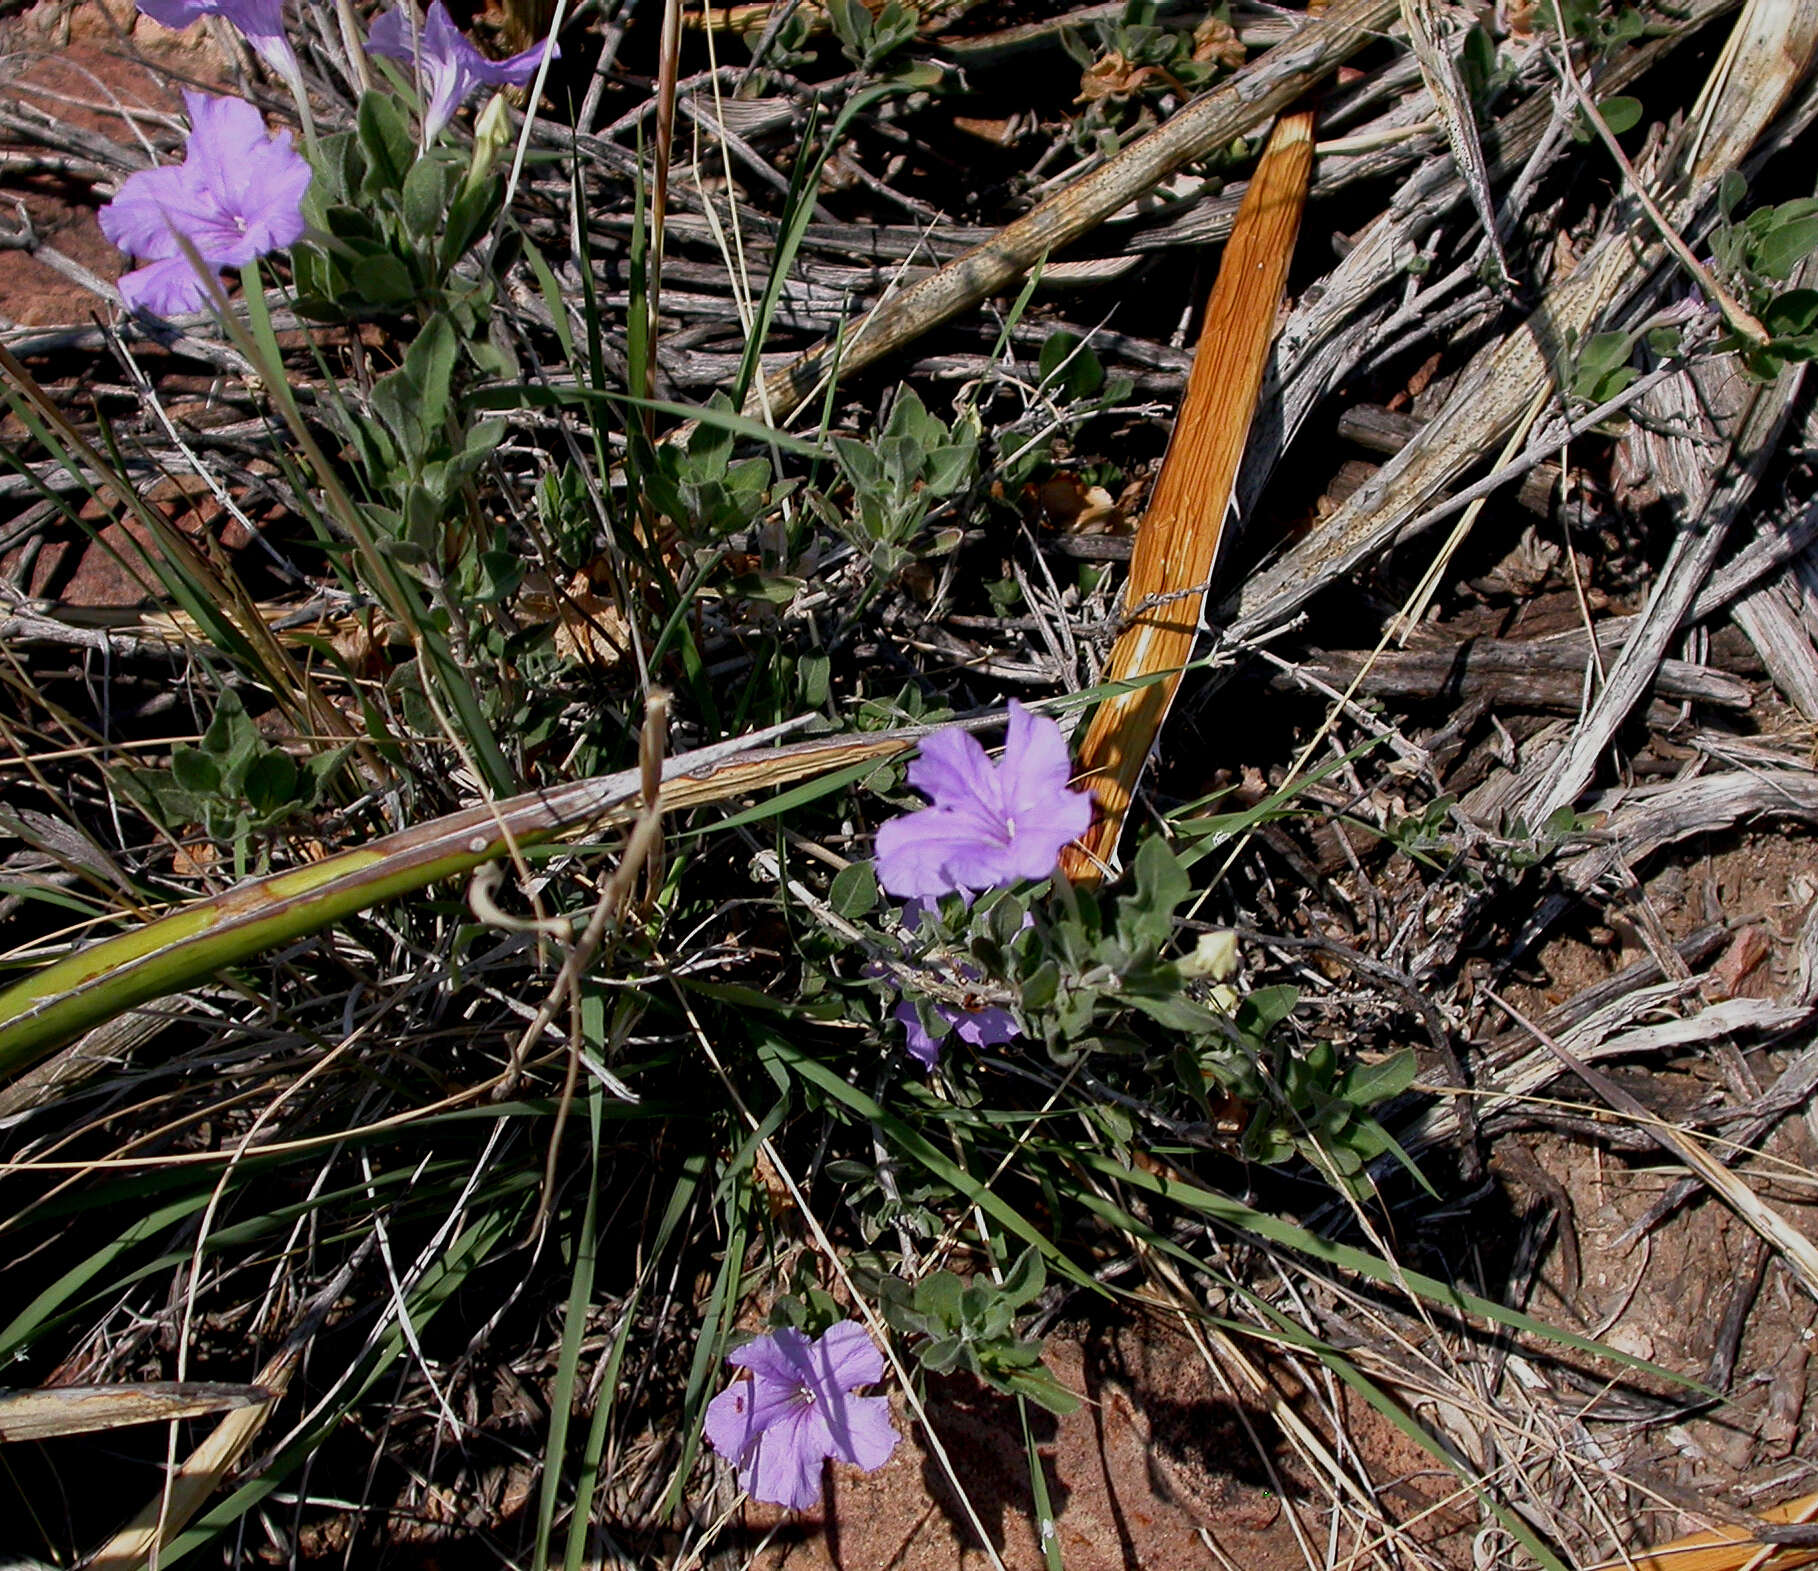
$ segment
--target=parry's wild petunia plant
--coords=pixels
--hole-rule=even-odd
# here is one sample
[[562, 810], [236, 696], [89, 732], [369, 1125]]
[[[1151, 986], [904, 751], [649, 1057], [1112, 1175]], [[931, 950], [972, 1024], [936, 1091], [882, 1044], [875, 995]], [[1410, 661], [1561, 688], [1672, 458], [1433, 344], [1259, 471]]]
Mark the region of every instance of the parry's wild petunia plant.
[[1057, 724], [1010, 701], [1008, 735], [1002, 761], [993, 766], [980, 743], [967, 731], [955, 728], [930, 737], [909, 769], [909, 782], [931, 799], [932, 806], [886, 823], [878, 833], [877, 860], [880, 883], [887, 892], [904, 897], [927, 898], [1047, 877], [1057, 868], [1061, 848], [1084, 833], [1091, 820], [1091, 798], [1070, 788], [1072, 765]]
[[[953, 727], [929, 738], [908, 770], [908, 782], [930, 799], [933, 805], [886, 822], [877, 833], [877, 875], [884, 890], [909, 899], [903, 910], [905, 931], [918, 932], [943, 896], [967, 897], [992, 887], [1045, 879], [1057, 870], [1061, 849], [1085, 832], [1091, 821], [1091, 797], [1071, 787], [1071, 763], [1058, 725], [1010, 701], [1008, 736], [1001, 763], [994, 765], [971, 732]], [[1001, 1005], [968, 997], [958, 1002], [905, 998], [892, 1013], [905, 1028], [907, 1050], [928, 1069], [936, 1064], [947, 1029], [973, 1048], [1005, 1044], [1022, 1033], [1014, 1013]], [[961, 985], [979, 982], [979, 971], [960, 961], [950, 973]]]
[[[1015, 700], [927, 730], [909, 763], [879, 762], [771, 810], [672, 809], [635, 893], [568, 842], [529, 847], [521, 887], [421, 890], [396, 904], [399, 953], [453, 958], [423, 990], [433, 1020], [409, 1072], [483, 1056], [496, 1096], [445, 1121], [497, 1119], [517, 1163], [494, 1213], [455, 1232], [478, 1253], [571, 1222], [572, 1289], [566, 1380], [594, 1350], [607, 1185], [568, 1182], [579, 1128], [601, 1150], [620, 1116], [674, 1195], [651, 1208], [666, 1230], [707, 1215], [709, 1281], [685, 1390], [657, 1424], [679, 1502], [703, 1439], [754, 1499], [801, 1511], [821, 1500], [827, 1468], [885, 1466], [928, 1380], [962, 1380], [1064, 1414], [1078, 1401], [1044, 1365], [1040, 1335], [1067, 1291], [1103, 1285], [1062, 1226], [1108, 1214], [1147, 1137], [1273, 1163], [1301, 1156], [1363, 1192], [1365, 1164], [1392, 1148], [1367, 1109], [1406, 1087], [1411, 1060], [1361, 1070], [1291, 1031], [1291, 989], [1242, 990], [1232, 942], [1204, 961], [1185, 932], [1194, 865], [1229, 829], [1191, 816], [1141, 840], [1126, 877], [1099, 891], [1069, 885], [1059, 861], [1095, 811], [1058, 724]], [[377, 833], [645, 762], [632, 693], [674, 681], [675, 751], [784, 722], [855, 733], [941, 719], [981, 690], [924, 672], [891, 693], [853, 652], [868, 608], [919, 569], [969, 550], [995, 463], [972, 401], [936, 413], [906, 388], [870, 433], [755, 439], [740, 384], [712, 397], [690, 436], [668, 443], [618, 401], [654, 373], [645, 251], [610, 280], [588, 255], [598, 226], [549, 223], [547, 163], [528, 210], [504, 210], [515, 93], [501, 92], [462, 130], [478, 90], [526, 88], [559, 53], [554, 38], [494, 61], [458, 30], [443, 0], [383, 10], [345, 71], [376, 83], [313, 131], [304, 68], [325, 60], [279, 0], [139, 0], [160, 24], [232, 26], [297, 99], [303, 146], [242, 99], [190, 93], [183, 161], [132, 173], [100, 215], [104, 232], [137, 263], [119, 282], [133, 312], [173, 317], [221, 305], [220, 275], [239, 271], [248, 292], [222, 325], [242, 352], [261, 326], [271, 404], [288, 392], [271, 368], [311, 384], [262, 435], [344, 625], [276, 648], [333, 699], [298, 699], [296, 725], [325, 733], [313, 754], [267, 728], [263, 699], [222, 691], [199, 742], [118, 774], [118, 794], [170, 838], [232, 844], [224, 869], [282, 872], [286, 829]], [[392, 1009], [386, 933], [335, 957], [379, 1009]], [[553, 995], [533, 964], [592, 931], [601, 945]], [[732, 1381], [712, 1395], [728, 1335], [766, 1305], [769, 1329], [731, 1351]], [[853, 5], [838, 8], [852, 58], [875, 65], [878, 47]], [[506, 1087], [547, 1075], [546, 1035], [576, 1072], [566, 1089]], [[542, 1532], [572, 1505], [574, 1564], [590, 1514], [549, 1486]], [[423, 1170], [465, 1212], [468, 1168], [448, 1161]], [[352, 1186], [396, 1178], [409, 1205], [420, 1166], [414, 1153]], [[270, 295], [316, 340], [280, 350]], [[995, 472], [1027, 477], [1042, 454], [999, 446]], [[585, 1477], [608, 1451], [604, 1427], [585, 1437]], [[824, 1208], [836, 1226], [803, 1231], [795, 1208]], [[564, 1430], [552, 1421], [551, 1476], [562, 1477]], [[538, 1212], [544, 1161], [564, 1178]], [[747, 384], [766, 335], [748, 328]], [[889, 1363], [910, 1389], [881, 1394]]]

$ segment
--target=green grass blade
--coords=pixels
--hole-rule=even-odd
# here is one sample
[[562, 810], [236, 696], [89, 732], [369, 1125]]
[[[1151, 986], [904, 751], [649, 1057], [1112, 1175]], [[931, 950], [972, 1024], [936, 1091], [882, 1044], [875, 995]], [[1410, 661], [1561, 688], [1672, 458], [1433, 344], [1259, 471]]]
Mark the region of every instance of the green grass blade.
[[547, 1571], [549, 1546], [560, 1489], [569, 1422], [573, 1410], [582, 1338], [592, 1298], [597, 1258], [597, 1218], [602, 1089], [596, 1079], [589, 1090], [590, 1152], [585, 1201], [577, 1232], [570, 1292], [565, 1314], [556, 1371], [549, 1399], [550, 1421], [539, 1501], [533, 1562], [536, 1571]]
[[858, 1116], [875, 1125], [887, 1140], [958, 1192], [969, 1205], [976, 1205], [1018, 1238], [1035, 1246], [1052, 1266], [1094, 1293], [1104, 1291], [1091, 1274], [1073, 1262], [1044, 1232], [901, 1119], [783, 1037], [761, 1033], [762, 1050], [781, 1060], [791, 1071]]
[[576, 1484], [574, 1514], [570, 1523], [563, 1571], [583, 1571], [595, 1494], [601, 1484], [600, 1468], [625, 1356], [646, 1284], [653, 1279], [659, 1262], [664, 1258], [680, 1224], [694, 1206], [707, 1171], [707, 1157], [699, 1150], [688, 1154], [652, 1243], [642, 1275], [626, 1299], [602, 1378]]
[[1689, 1378], [1470, 1293], [1432, 1277], [1393, 1264], [1362, 1249], [1332, 1241], [1231, 1198], [1186, 1182], [1178, 1176], [1155, 1174], [1139, 1168], [1127, 1168], [1097, 1153], [1079, 1149], [1071, 1154], [1085, 1168], [1217, 1220], [1233, 1230], [1252, 1234], [1279, 1246], [1400, 1291], [1411, 1293], [1437, 1306], [1513, 1330], [1519, 1330], [1586, 1354], [1612, 1359], [1634, 1369], [1713, 1398], [1718, 1395]]

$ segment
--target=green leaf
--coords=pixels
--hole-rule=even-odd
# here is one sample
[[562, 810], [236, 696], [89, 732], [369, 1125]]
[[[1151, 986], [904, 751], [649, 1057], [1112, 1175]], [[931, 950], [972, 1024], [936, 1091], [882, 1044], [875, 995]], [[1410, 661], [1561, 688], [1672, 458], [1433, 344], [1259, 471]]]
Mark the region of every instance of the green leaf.
[[829, 893], [829, 903], [837, 915], [850, 920], [863, 917], [877, 906], [880, 898], [879, 887], [874, 867], [868, 862], [851, 863], [834, 877]]
[[1057, 962], [1051, 958], [1044, 961], [1032, 975], [1021, 985], [1021, 1001], [1024, 1008], [1031, 1011], [1046, 1009], [1053, 1003], [1058, 993], [1060, 980], [1060, 971]]
[[1206, 1036], [1221, 1031], [1225, 1018], [1185, 997], [1174, 994], [1154, 995], [1131, 991], [1122, 995], [1132, 1005], [1167, 1030]]
[[1260, 1040], [1291, 1015], [1298, 1002], [1298, 989], [1288, 984], [1258, 989], [1246, 996], [1239, 1005], [1236, 1018], [1240, 1030]]
[[1763, 310], [1761, 320], [1770, 333], [1777, 338], [1801, 337], [1818, 327], [1818, 291], [1806, 289], [1785, 291], [1773, 299]]
[[1381, 1062], [1374, 1064], [1353, 1064], [1342, 1077], [1342, 1094], [1348, 1103], [1361, 1108], [1391, 1099], [1405, 1092], [1416, 1078], [1418, 1071], [1416, 1056], [1412, 1051], [1404, 1049]]
[[1040, 1296], [1046, 1285], [1046, 1271], [1039, 1252], [1033, 1249], [1025, 1249], [1004, 1276], [999, 1288], [1005, 1302], [1017, 1309]]
[[408, 269], [400, 259], [387, 252], [355, 260], [350, 271], [350, 279], [354, 289], [363, 300], [373, 306], [391, 306], [400, 305], [415, 299], [417, 291]]
[[1063, 1386], [1043, 1367], [1007, 1372], [992, 1381], [1010, 1394], [1025, 1398], [1057, 1416], [1064, 1417], [1076, 1411], [1081, 1404], [1079, 1398]]
[[204, 798], [217, 795], [221, 788], [221, 774], [218, 764], [208, 753], [198, 748], [183, 747], [174, 751], [171, 760], [171, 775], [180, 788], [196, 797]]
[[371, 394], [371, 404], [408, 460], [419, 458], [427, 442], [420, 397], [416, 384], [405, 369], [400, 368], [381, 377], [374, 383]]
[[914, 1298], [915, 1309], [949, 1326], [959, 1326], [963, 1321], [962, 1305], [964, 1294], [964, 1288], [960, 1278], [951, 1271], [941, 1270], [924, 1277], [916, 1286]]
[[1101, 389], [1105, 380], [1104, 368], [1096, 355], [1075, 333], [1055, 332], [1044, 341], [1038, 356], [1038, 367], [1042, 386], [1053, 385], [1059, 396], [1068, 401], [1077, 402], [1091, 397]]
[[788, 1069], [858, 1117], [870, 1123], [901, 1152], [959, 1193], [968, 1205], [978, 1207], [1009, 1232], [1041, 1251], [1050, 1264], [1072, 1281], [1092, 1292], [1103, 1291], [1100, 1284], [1065, 1254], [1038, 1225], [996, 1194], [988, 1185], [937, 1148], [917, 1130], [798, 1047], [792, 1040], [769, 1031], [754, 1031], [763, 1051], [782, 1061]]
[[1162, 835], [1151, 835], [1142, 844], [1134, 861], [1135, 892], [1119, 903], [1118, 924], [1136, 944], [1159, 949], [1173, 933], [1172, 912], [1191, 892], [1191, 882], [1178, 857]]
[[296, 803], [299, 772], [295, 760], [281, 749], [273, 748], [266, 751], [249, 765], [243, 779], [242, 790], [255, 815], [262, 819], [284, 812]]
[[419, 241], [428, 241], [442, 235], [450, 217], [450, 203], [460, 170], [448, 160], [431, 156], [419, 159], [410, 166], [403, 183], [401, 210], [407, 230]]
[[[1818, 247], [1818, 212], [1779, 223], [1761, 242], [1756, 251], [1756, 267], [1769, 278], [1787, 279], [1799, 264]], [[1794, 204], [1783, 204], [1781, 212]]]
[[321, 138], [318, 144], [319, 156], [316, 162], [316, 181], [320, 183], [320, 199], [328, 206], [348, 203], [356, 198], [364, 182], [366, 166], [357, 134], [351, 131], [341, 131]]
[[1599, 108], [1603, 120], [1612, 134], [1621, 135], [1639, 123], [1644, 113], [1644, 108], [1640, 100], [1631, 96], [1616, 96], [1600, 101]]
[[448, 415], [452, 377], [459, 350], [459, 343], [453, 326], [446, 315], [437, 313], [428, 317], [406, 351], [404, 368], [419, 395], [421, 420], [427, 433], [439, 433]]
[[368, 165], [365, 191], [369, 196], [385, 192], [401, 192], [415, 158], [415, 144], [408, 120], [398, 100], [389, 92], [373, 91], [362, 96], [358, 111], [358, 137]]

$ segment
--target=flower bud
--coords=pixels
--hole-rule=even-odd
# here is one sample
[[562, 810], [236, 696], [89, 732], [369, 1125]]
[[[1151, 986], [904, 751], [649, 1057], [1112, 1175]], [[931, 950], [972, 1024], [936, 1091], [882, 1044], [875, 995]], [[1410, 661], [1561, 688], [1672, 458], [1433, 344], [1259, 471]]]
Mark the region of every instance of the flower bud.
[[1238, 947], [1236, 934], [1228, 930], [1204, 934], [1198, 939], [1194, 952], [1178, 962], [1178, 971], [1187, 979], [1227, 982], [1236, 974], [1238, 967]]
[[487, 177], [500, 153], [512, 145], [508, 104], [504, 93], [495, 93], [475, 121], [475, 149], [467, 180], [469, 187], [476, 185]]

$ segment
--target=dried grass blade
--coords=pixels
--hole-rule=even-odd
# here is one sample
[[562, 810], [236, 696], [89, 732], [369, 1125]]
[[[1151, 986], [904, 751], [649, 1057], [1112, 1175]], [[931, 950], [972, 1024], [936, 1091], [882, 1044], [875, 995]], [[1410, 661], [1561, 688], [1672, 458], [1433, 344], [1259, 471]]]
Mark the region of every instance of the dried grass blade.
[[[1596, 698], [1556, 758], [1538, 761], [1519, 783], [1515, 814], [1528, 824], [1544, 824], [1555, 812], [1574, 803], [1591, 783], [1606, 747], [1655, 679], [1673, 641], [1714, 568], [1734, 522], [1742, 516], [1768, 463], [1780, 449], [1781, 438], [1804, 380], [1804, 366], [1788, 366], [1767, 386], [1746, 382], [1733, 356], [1714, 365], [1678, 375], [1639, 407], [1669, 431], [1645, 449], [1650, 455], [1670, 457], [1673, 447], [1683, 447], [1685, 469], [1701, 492], [1684, 496], [1681, 526], [1649, 592], [1648, 600]], [[1698, 432], [1697, 442], [1677, 430]]]
[[1075, 882], [1095, 881], [1115, 850], [1137, 779], [1148, 759], [1192, 651], [1233, 488], [1258, 399], [1305, 200], [1313, 152], [1311, 111], [1286, 117], [1277, 125], [1249, 187], [1211, 293], [1185, 396], [1152, 499], [1137, 534], [1125, 593], [1126, 625], [1114, 645], [1104, 678], [1113, 683], [1140, 681], [1143, 685], [1109, 698], [1096, 709], [1078, 757], [1096, 799], [1100, 814], [1082, 841], [1066, 850], [1062, 867]]
[[87, 1562], [91, 1571], [136, 1571], [182, 1530], [215, 1492], [259, 1434], [300, 1359], [302, 1347], [288, 1347], [273, 1357], [259, 1373], [257, 1384], [266, 1390], [266, 1399], [228, 1415], [179, 1465], [166, 1490], [156, 1497]]
[[1401, 13], [1420, 72], [1432, 98], [1454, 160], [1485, 231], [1485, 241], [1495, 261], [1500, 280], [1506, 283], [1512, 277], [1497, 229], [1496, 205], [1469, 97], [1454, 56], [1441, 43], [1439, 9], [1434, 0], [1401, 0]]
[[823, 341], [765, 379], [762, 398], [755, 389], [744, 410], [748, 416], [781, 419], [803, 402], [836, 368], [847, 373], [879, 360], [934, 327], [1007, 287], [1045, 255], [1074, 242], [1186, 163], [1255, 130], [1304, 94], [1318, 79], [1367, 46], [1397, 14], [1398, 0], [1339, 0], [1321, 15], [1312, 16], [1291, 36], [1163, 124], [987, 241], [877, 306], [837, 340]]
[[261, 1386], [187, 1381], [162, 1381], [133, 1384], [82, 1385], [0, 1393], [0, 1442], [33, 1441], [125, 1427], [143, 1423], [202, 1417], [269, 1401], [272, 1393]]
[[141, 560], [169, 588], [190, 590], [198, 624], [212, 623], [211, 637], [222, 649], [239, 652], [250, 669], [260, 672], [294, 724], [304, 731], [357, 742], [362, 758], [377, 766], [369, 747], [276, 638], [235, 573], [217, 571], [217, 563], [201, 551], [144, 498], [84, 436], [17, 357], [0, 344], [0, 375], [96, 478], [94, 494], [98, 502], [108, 492], [141, 527], [153, 547], [137, 547]]
[[1777, 1251], [1810, 1295], [1818, 1299], [1818, 1248], [1773, 1208], [1764, 1203], [1745, 1182], [1711, 1157], [1701, 1146], [1651, 1114], [1637, 1098], [1571, 1052], [1491, 990], [1485, 994], [1547, 1048], [1612, 1107], [1634, 1119], [1637, 1125], [1686, 1164], [1706, 1185]]
[[163, 1487], [133, 1519], [84, 1562], [87, 1571], [134, 1571], [156, 1560], [159, 1550], [171, 1544], [236, 1466], [256, 1438], [286, 1390], [306, 1350], [374, 1245], [376, 1235], [369, 1235], [331, 1280], [311, 1299], [284, 1345], [267, 1360], [254, 1379], [263, 1399], [230, 1414], [176, 1468]]
[[1689, 166], [1695, 183], [1713, 179], [1737, 165], [1766, 126], [1809, 75], [1814, 53], [1818, 53], [1818, 0], [1748, 0], [1691, 113], [1697, 129]]
[[[643, 795], [642, 771], [634, 769], [462, 810], [309, 865], [241, 884], [59, 959], [0, 994], [0, 1077], [16, 1072], [81, 1032], [153, 998], [175, 992], [283, 942], [317, 932], [356, 912], [511, 854], [515, 849], [636, 817]], [[790, 724], [671, 758], [664, 766], [663, 807], [672, 812], [795, 782], [905, 750], [927, 734], [920, 728], [862, 737], [838, 737], [780, 747], [763, 746], [794, 726]]]
[[[1416, 440], [1268, 569], [1251, 576], [1220, 612], [1231, 619], [1223, 641], [1227, 647], [1246, 645], [1289, 620], [1314, 594], [1353, 571], [1406, 530], [1422, 528], [1430, 502], [1505, 437], [1537, 394], [1554, 382], [1565, 346], [1594, 330], [1607, 313], [1632, 296], [1667, 257], [1662, 243], [1635, 244], [1635, 213], [1618, 204], [1601, 241], [1567, 278], [1552, 287], [1523, 325], [1471, 361], [1447, 403]], [[1767, 129], [1781, 102], [1771, 95], [1752, 101], [1726, 94], [1722, 116], [1726, 147], [1747, 148]], [[1681, 192], [1668, 214], [1676, 223], [1692, 217], [1709, 184], [1700, 180]], [[1795, 32], [1789, 25], [1784, 35], [1791, 46]]]

